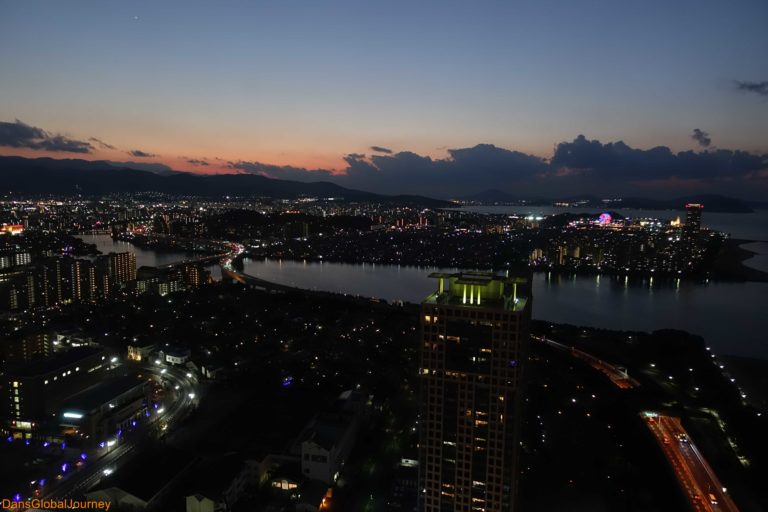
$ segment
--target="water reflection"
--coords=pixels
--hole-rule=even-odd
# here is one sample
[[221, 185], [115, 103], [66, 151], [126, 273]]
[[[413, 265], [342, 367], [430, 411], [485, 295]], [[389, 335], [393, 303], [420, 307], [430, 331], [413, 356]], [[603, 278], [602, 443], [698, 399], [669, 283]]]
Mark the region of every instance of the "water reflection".
[[[768, 303], [768, 283], [751, 283], [687, 282], [679, 279], [639, 278], [634, 279], [627, 276], [565, 276], [548, 272], [534, 274], [534, 317], [551, 321], [606, 328], [648, 331], [667, 328], [681, 329], [704, 336], [719, 352], [768, 357], [768, 346], [760, 334], [768, 331], [768, 319], [761, 311], [762, 304]], [[246, 259], [244, 263], [246, 272], [268, 280], [302, 288], [413, 302], [419, 302], [433, 291], [434, 283], [427, 275], [434, 271], [455, 271], [455, 269], [377, 265], [359, 265]]]

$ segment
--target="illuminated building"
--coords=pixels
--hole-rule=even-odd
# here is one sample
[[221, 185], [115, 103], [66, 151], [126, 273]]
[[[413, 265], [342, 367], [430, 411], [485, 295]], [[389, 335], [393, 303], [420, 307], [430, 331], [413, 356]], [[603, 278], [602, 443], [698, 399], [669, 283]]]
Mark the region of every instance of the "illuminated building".
[[695, 203], [689, 203], [685, 205], [686, 211], [686, 221], [682, 231], [685, 238], [690, 238], [698, 234], [701, 228], [702, 211], [704, 207], [703, 204]]
[[95, 267], [91, 261], [82, 259], [78, 259], [64, 258], [65, 265], [69, 267], [69, 274], [70, 296], [72, 301], [94, 301], [96, 298], [97, 285]]
[[27, 335], [14, 337], [5, 340], [5, 343], [0, 348], [0, 358], [7, 363], [16, 364], [27, 363], [36, 359], [40, 359], [48, 357], [51, 355], [53, 347], [51, 336], [45, 332], [38, 332]]
[[109, 361], [106, 351], [100, 347], [78, 347], [52, 355], [45, 359], [32, 361], [26, 364], [11, 367], [3, 378], [4, 382], [1, 414], [10, 422], [11, 431], [17, 432], [22, 437], [31, 437], [31, 424], [42, 425], [56, 413], [62, 400], [101, 380], [105, 371], [109, 369]]
[[421, 510], [435, 512], [481, 510], [489, 512], [514, 510], [520, 421], [522, 362], [526, 359], [531, 313], [530, 276], [520, 277], [484, 272], [465, 272], [456, 274], [434, 273], [429, 276], [439, 280], [439, 289], [424, 300], [421, 309], [421, 397], [419, 481]]
[[64, 400], [59, 408], [58, 421], [63, 430], [71, 434], [80, 433], [88, 437], [92, 445], [111, 437], [119, 429], [128, 428], [131, 420], [137, 418], [146, 408], [148, 392], [148, 382], [133, 375], [127, 375], [100, 382]]
[[188, 347], [174, 346], [162, 349], [160, 352], [160, 359], [172, 365], [181, 365], [190, 360], [191, 355], [191, 351]]
[[101, 257], [105, 259], [107, 264], [106, 267], [109, 276], [113, 278], [115, 283], [123, 283], [136, 280], [136, 258], [134, 252], [122, 252], [120, 253], [110, 253]]
[[130, 252], [122, 252], [120, 253], [111, 253], [97, 257], [95, 264], [97, 269], [98, 281], [98, 287], [101, 293], [104, 297], [108, 297], [122, 284], [136, 280], [136, 258], [134, 253]]
[[31, 264], [31, 256], [29, 252], [8, 251], [4, 251], [0, 256], [0, 269], [27, 265]]
[[195, 288], [200, 286], [205, 283], [206, 277], [206, 272], [200, 264], [191, 263], [181, 266], [180, 270], [183, 276], [183, 279], [186, 285]]
[[5, 223], [0, 226], [0, 232], [9, 234], [13, 235], [17, 235], [23, 233], [25, 227], [21, 224], [5, 224]]
[[127, 350], [127, 356], [129, 360], [138, 361], [147, 360], [157, 346], [154, 343], [147, 341], [135, 342], [128, 345]]

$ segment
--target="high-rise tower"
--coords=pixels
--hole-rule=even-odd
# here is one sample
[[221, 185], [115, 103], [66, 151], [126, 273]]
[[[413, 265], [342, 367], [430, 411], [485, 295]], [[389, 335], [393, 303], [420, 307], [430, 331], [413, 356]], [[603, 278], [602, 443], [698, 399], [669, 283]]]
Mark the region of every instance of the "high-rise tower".
[[686, 221], [683, 230], [684, 237], [691, 238], [697, 235], [701, 229], [702, 211], [704, 207], [703, 204], [695, 203], [689, 203], [685, 205], [686, 211]]
[[516, 491], [521, 399], [521, 376], [527, 352], [532, 301], [530, 273], [517, 277], [487, 272], [464, 272], [454, 274], [434, 273], [429, 276], [439, 280], [438, 290], [424, 300], [421, 310], [421, 356], [420, 371], [422, 394], [420, 425], [420, 492], [421, 510], [428, 512], [490, 511], [513, 511]]

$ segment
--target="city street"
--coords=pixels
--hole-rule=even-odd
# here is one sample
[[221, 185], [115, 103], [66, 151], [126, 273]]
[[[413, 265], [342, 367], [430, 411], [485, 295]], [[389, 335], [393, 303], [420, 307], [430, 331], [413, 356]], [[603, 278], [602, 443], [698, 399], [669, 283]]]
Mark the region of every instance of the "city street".
[[711, 511], [736, 512], [738, 509], [720, 482], [707, 462], [692, 442], [682, 425], [679, 418], [664, 416], [646, 412], [643, 417], [647, 425], [656, 438], [673, 469], [678, 480], [694, 510], [699, 511]]

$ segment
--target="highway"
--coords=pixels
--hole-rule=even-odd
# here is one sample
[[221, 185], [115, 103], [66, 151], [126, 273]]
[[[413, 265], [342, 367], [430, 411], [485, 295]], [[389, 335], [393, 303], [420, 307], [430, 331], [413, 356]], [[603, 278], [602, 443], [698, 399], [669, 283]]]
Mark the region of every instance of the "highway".
[[169, 394], [173, 399], [166, 400], [161, 413], [152, 412], [147, 423], [142, 426], [142, 431], [130, 439], [117, 442], [114, 447], [106, 446], [107, 453], [97, 459], [89, 460], [82, 466], [70, 472], [60, 480], [51, 482], [43, 499], [58, 499], [79, 497], [88, 490], [99, 484], [104, 477], [115, 470], [130, 457], [141, 451], [142, 446], [147, 443], [152, 436], [157, 436], [164, 432], [163, 425], [170, 427], [182, 419], [196, 406], [198, 399], [194, 392], [197, 382], [195, 377], [184, 368], [153, 364], [141, 364], [126, 362], [126, 366], [134, 368], [143, 375], [150, 374], [159, 379], [166, 379], [171, 387]]
[[637, 387], [641, 384], [638, 381], [628, 375], [625, 369], [619, 367], [609, 363], [578, 349], [563, 344], [543, 336], [539, 337], [531, 335], [531, 338], [560, 350], [569, 352], [574, 357], [582, 360], [586, 362], [591, 366], [605, 375], [620, 389], [629, 389]]
[[738, 509], [716, 476], [712, 469], [691, 440], [678, 418], [645, 412], [642, 416], [662, 449], [693, 509], [698, 512], [737, 512]]

